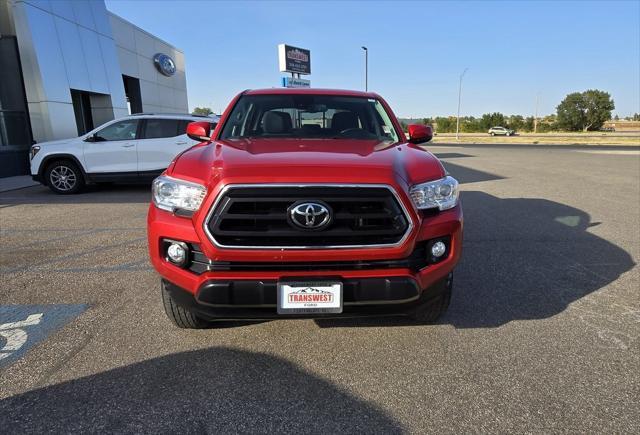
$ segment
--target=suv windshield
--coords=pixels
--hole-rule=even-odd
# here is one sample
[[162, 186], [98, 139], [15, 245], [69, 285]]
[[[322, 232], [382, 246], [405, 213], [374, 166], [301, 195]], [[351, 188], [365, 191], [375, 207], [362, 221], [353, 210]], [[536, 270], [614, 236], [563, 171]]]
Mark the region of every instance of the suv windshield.
[[220, 139], [261, 138], [314, 138], [367, 139], [394, 142], [398, 142], [398, 135], [387, 113], [381, 103], [376, 99], [356, 97], [321, 95], [244, 95], [236, 104], [223, 128]]

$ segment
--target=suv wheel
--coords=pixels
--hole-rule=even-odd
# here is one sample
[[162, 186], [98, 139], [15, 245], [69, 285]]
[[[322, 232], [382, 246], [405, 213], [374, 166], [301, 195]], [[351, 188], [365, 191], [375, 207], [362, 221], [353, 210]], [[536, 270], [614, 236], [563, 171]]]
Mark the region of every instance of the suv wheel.
[[415, 321], [422, 324], [431, 324], [435, 322], [447, 311], [451, 297], [453, 282], [453, 273], [451, 273], [446, 277], [445, 289], [441, 295], [434, 299], [416, 308], [414, 312], [411, 314], [411, 318]]
[[172, 298], [163, 281], [161, 281], [161, 290], [164, 309], [167, 316], [175, 326], [185, 329], [203, 329], [211, 326], [211, 323], [197, 316], [192, 312], [176, 304]]
[[80, 192], [84, 186], [84, 180], [82, 172], [76, 164], [68, 160], [58, 160], [49, 164], [45, 172], [45, 179], [48, 186], [52, 191], [58, 194], [72, 194]]
[[491, 134], [490, 132], [491, 136], [495, 136], [495, 132], [491, 132]]

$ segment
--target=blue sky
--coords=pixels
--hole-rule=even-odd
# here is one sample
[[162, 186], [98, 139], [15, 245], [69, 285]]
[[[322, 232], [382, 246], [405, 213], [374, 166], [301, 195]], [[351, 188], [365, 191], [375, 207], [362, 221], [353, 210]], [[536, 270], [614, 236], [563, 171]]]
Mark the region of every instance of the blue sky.
[[473, 115], [496, 111], [508, 114], [532, 115], [539, 93], [539, 115], [554, 113], [557, 105], [567, 93], [595, 88], [610, 92], [616, 104], [615, 113], [624, 116], [640, 111], [640, 1], [574, 2], [417, 2], [239, 1], [233, 2], [145, 1], [105, 0], [108, 9], [183, 50], [186, 58], [187, 83], [190, 108], [209, 105], [217, 112], [225, 107], [233, 96], [242, 89], [278, 86], [282, 75], [278, 70], [277, 45], [283, 43], [311, 49], [312, 75], [308, 77], [314, 87], [360, 89], [364, 88], [364, 58], [361, 45], [369, 47], [369, 89], [382, 94], [400, 117], [417, 117], [455, 114], [457, 107], [458, 77], [464, 68], [469, 68], [463, 82], [462, 114]]

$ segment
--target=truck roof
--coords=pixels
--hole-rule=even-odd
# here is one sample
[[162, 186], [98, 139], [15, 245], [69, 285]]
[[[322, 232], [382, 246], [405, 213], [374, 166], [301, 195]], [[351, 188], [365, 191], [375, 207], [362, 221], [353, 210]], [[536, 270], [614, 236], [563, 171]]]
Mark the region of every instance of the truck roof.
[[306, 95], [328, 95], [349, 96], [371, 98], [378, 98], [379, 96], [375, 93], [350, 90], [331, 89], [309, 88], [268, 88], [264, 89], [251, 89], [244, 92], [245, 95], [276, 95], [283, 94]]

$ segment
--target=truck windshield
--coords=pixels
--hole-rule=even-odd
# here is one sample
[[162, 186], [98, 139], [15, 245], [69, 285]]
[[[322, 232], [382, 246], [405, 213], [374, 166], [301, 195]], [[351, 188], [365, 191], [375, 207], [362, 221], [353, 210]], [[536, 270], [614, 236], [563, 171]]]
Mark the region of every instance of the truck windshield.
[[322, 95], [284, 95], [246, 95], [241, 97], [233, 109], [223, 128], [220, 140], [247, 138], [317, 138], [363, 139], [398, 142], [398, 134], [382, 104], [376, 99], [357, 97]]

